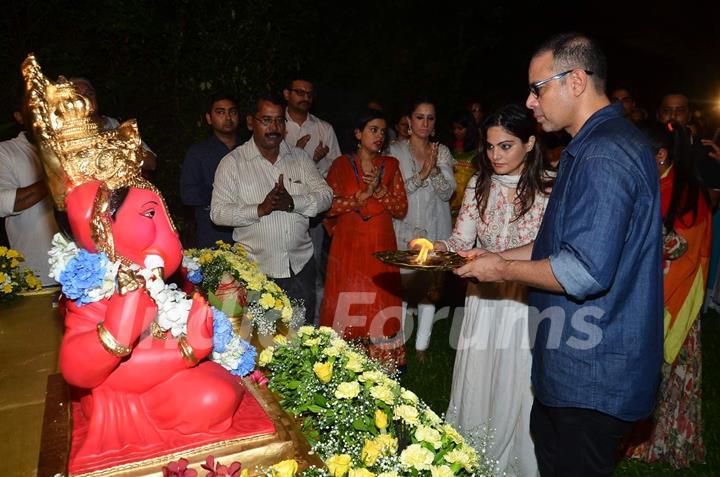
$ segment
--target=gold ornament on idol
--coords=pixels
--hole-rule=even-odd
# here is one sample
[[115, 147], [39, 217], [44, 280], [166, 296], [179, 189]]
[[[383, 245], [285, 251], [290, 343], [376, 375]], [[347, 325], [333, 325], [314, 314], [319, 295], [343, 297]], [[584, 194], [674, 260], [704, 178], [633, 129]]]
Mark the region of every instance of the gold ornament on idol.
[[102, 321], [97, 324], [97, 335], [104, 349], [113, 356], [121, 358], [127, 356], [132, 352], [132, 348], [120, 344], [115, 338], [104, 326]]
[[56, 82], [49, 81], [42, 72], [34, 55], [30, 54], [22, 64], [27, 108], [32, 120], [32, 132], [36, 138], [48, 185], [57, 210], [65, 210], [64, 198], [73, 188], [92, 181], [99, 181], [101, 185], [95, 201], [91, 226], [94, 241], [98, 249], [106, 253], [111, 261], [120, 260], [128, 267], [131, 261], [115, 254], [109, 215], [109, 199], [111, 191], [123, 187], [132, 187], [152, 190], [162, 197], [158, 190], [142, 176], [141, 171], [144, 156], [140, 134], [135, 120], [124, 121], [117, 129], [101, 131], [99, 125], [92, 119], [93, 107], [89, 99], [77, 93], [73, 84], [61, 75]]

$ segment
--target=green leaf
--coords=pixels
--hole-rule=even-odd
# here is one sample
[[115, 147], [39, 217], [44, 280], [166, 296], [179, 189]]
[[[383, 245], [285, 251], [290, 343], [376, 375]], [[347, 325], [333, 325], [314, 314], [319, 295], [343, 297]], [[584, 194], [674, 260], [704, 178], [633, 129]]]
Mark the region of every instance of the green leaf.
[[286, 388], [289, 389], [296, 389], [299, 387], [300, 383], [300, 381], [296, 380], [292, 380], [286, 384]]
[[317, 405], [313, 404], [309, 405], [307, 407], [308, 410], [314, 413], [321, 413], [324, 409], [321, 407]]
[[326, 406], [327, 404], [327, 400], [324, 396], [320, 395], [322, 394], [314, 393], [314, 401], [317, 405], [322, 406]]
[[241, 316], [245, 313], [245, 308], [238, 303], [237, 300], [233, 300], [227, 299], [223, 301], [217, 298], [213, 291], [208, 291], [208, 303], [218, 309], [222, 311], [227, 315], [236, 317]]
[[367, 431], [365, 424], [361, 418], [360, 418], [353, 420], [353, 428], [357, 430], [363, 431]]

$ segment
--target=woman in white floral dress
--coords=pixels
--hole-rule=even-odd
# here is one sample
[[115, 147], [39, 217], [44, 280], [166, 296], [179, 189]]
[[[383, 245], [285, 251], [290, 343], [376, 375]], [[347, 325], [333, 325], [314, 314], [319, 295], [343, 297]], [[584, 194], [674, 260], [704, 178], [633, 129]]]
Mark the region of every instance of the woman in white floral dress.
[[[482, 433], [486, 425], [494, 439], [489, 448], [490, 456], [498, 460], [500, 469], [509, 475], [534, 476], [538, 473], [529, 427], [529, 418], [533, 400], [530, 378], [531, 364], [531, 346], [528, 322], [527, 287], [516, 283], [470, 283], [467, 290], [464, 319], [458, 343], [450, 402], [446, 419], [472, 438]], [[480, 171], [469, 181], [454, 230], [449, 239], [437, 242], [435, 247], [441, 250], [466, 250], [476, 247], [498, 252], [524, 245], [535, 239], [546, 206], [552, 179], [544, 168], [541, 152], [534, 133], [534, 122], [528, 117], [525, 108], [509, 104], [487, 118], [483, 126], [486, 144], [480, 160]]]

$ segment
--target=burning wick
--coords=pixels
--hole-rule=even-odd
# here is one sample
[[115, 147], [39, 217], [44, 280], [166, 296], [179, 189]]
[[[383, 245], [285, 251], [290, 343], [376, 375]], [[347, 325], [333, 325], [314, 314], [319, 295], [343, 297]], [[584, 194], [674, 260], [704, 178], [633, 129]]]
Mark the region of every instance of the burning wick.
[[415, 260], [415, 263], [421, 264], [425, 262], [427, 258], [428, 253], [432, 251], [434, 247], [432, 242], [424, 238], [416, 238], [409, 242], [410, 247], [414, 249], [418, 245], [421, 247], [417, 257]]

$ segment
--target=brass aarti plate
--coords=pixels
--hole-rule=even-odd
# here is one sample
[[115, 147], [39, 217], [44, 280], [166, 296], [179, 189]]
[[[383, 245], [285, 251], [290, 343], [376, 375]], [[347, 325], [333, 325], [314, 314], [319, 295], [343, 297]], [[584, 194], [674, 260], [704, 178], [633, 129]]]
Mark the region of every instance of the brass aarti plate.
[[418, 250], [398, 250], [396, 251], [388, 251], [374, 252], [374, 256], [385, 263], [402, 268], [418, 270], [435, 271], [448, 271], [460, 267], [466, 263], [466, 259], [454, 252], [449, 252], [441, 251], [431, 252], [423, 263], [417, 263]]

